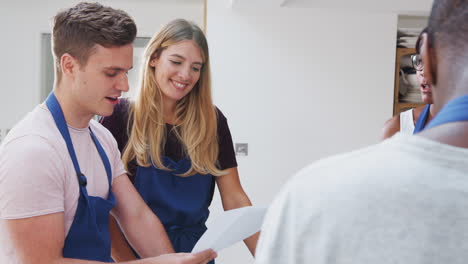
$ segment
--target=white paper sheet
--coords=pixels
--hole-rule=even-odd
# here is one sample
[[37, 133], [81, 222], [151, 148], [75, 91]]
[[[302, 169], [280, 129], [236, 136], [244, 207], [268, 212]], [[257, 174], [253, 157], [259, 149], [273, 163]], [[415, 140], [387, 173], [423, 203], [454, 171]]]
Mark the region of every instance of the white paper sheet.
[[260, 230], [267, 208], [262, 208], [250, 206], [226, 211], [212, 223], [194, 247], [191, 253], [196, 253], [208, 249], [212, 249], [217, 252], [234, 244], [254, 234]]

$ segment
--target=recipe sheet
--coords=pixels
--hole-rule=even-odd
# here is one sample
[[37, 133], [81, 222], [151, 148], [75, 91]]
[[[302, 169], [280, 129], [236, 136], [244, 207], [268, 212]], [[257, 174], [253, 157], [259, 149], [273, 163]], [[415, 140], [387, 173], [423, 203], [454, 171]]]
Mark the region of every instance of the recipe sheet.
[[212, 249], [217, 252], [234, 244], [254, 234], [260, 230], [267, 208], [261, 208], [252, 206], [248, 206], [223, 212], [221, 216], [214, 220], [213, 222], [194, 247], [191, 253], [196, 253], [208, 249]]

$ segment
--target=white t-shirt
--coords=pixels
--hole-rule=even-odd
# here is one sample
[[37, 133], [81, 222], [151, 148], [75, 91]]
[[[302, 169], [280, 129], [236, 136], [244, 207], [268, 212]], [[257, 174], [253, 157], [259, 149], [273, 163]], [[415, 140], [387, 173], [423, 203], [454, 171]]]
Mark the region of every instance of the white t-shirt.
[[284, 264], [288, 263], [339, 264], [348, 263], [371, 264], [409, 263], [414, 264], [466, 263], [468, 259], [468, 149], [454, 147], [429, 140], [421, 137], [399, 134], [394, 137], [376, 145], [361, 150], [319, 161], [304, 169], [289, 182], [275, 199], [266, 216], [256, 254], [256, 264]]
[[412, 135], [414, 131], [415, 127], [414, 121], [413, 110], [414, 109], [411, 109], [400, 113], [400, 132], [404, 134], [407, 134]]
[[[65, 234], [67, 234], [73, 221], [78, 204], [79, 192], [79, 186], [75, 170], [64, 140], [58, 129], [48, 108], [44, 105], [39, 105], [14, 127], [7, 136], [0, 147], [0, 263], [16, 263], [14, 256], [14, 251], [5, 232], [4, 219], [16, 219], [25, 218], [60, 212], [64, 212], [65, 222]], [[107, 175], [101, 158], [92, 139], [88, 128], [78, 129], [69, 127], [70, 134], [82, 173], [87, 177], [87, 190], [89, 195], [107, 198], [109, 189]], [[125, 173], [116, 142], [111, 133], [96, 121], [91, 120], [90, 126], [108, 156], [111, 167], [113, 179]]]

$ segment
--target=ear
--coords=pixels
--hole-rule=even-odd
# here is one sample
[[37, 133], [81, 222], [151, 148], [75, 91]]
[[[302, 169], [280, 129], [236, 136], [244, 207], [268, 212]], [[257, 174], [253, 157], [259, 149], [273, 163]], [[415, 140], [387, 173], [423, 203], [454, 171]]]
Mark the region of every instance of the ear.
[[72, 76], [79, 68], [79, 64], [77, 60], [74, 57], [67, 53], [64, 53], [61, 57], [60, 61], [60, 65], [61, 69], [63, 75]]
[[428, 33], [423, 33], [421, 37], [421, 43], [420, 54], [423, 62], [424, 68], [424, 76], [428, 83], [432, 85], [436, 85], [437, 80], [437, 63], [435, 51], [433, 47], [434, 47], [434, 43], [431, 43], [431, 37], [430, 39]]
[[156, 67], [157, 62], [157, 58], [152, 58], [149, 63], [150, 66], [154, 68], [155, 67]]

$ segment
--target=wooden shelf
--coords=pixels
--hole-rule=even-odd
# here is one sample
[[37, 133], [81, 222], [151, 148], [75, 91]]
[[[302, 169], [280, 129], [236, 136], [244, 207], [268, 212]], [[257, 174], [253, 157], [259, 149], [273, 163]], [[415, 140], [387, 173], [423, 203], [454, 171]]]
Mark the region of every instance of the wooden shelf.
[[398, 59], [402, 57], [403, 56], [411, 54], [416, 54], [416, 49], [414, 48], [397, 48], [397, 53], [396, 55]]
[[395, 103], [394, 106], [394, 115], [398, 114], [403, 111], [405, 111], [409, 109], [418, 107], [423, 106], [426, 104], [421, 102], [419, 103]]

